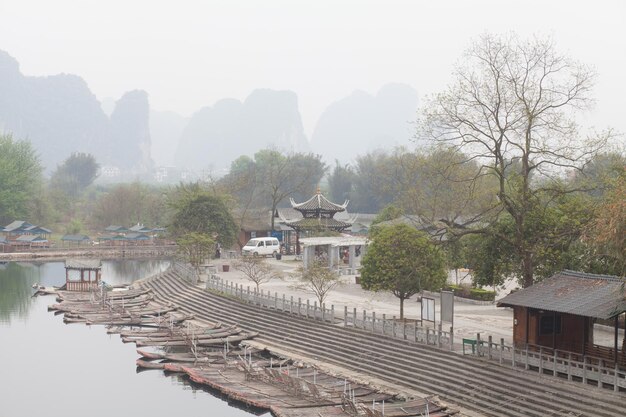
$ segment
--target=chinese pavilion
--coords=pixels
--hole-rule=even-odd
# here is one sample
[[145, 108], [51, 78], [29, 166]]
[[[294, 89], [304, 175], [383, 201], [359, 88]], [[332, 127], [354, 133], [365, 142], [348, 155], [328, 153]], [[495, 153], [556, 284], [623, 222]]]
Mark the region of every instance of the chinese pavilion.
[[313, 231], [311, 232], [331, 231], [340, 232], [351, 227], [351, 223], [338, 220], [333, 218], [336, 213], [345, 211], [350, 200], [347, 200], [341, 205], [332, 202], [325, 198], [318, 187], [316, 194], [308, 200], [301, 203], [296, 203], [291, 197], [290, 201], [293, 208], [302, 214], [302, 218], [294, 221], [286, 222], [286, 225], [296, 231], [296, 251], [299, 255], [299, 236], [301, 232]]

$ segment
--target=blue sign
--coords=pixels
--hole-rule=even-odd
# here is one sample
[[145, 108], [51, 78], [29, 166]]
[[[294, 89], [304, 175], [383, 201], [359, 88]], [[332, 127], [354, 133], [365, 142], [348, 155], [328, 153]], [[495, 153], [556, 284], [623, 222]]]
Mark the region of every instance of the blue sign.
[[280, 241], [282, 241], [283, 235], [281, 231], [272, 231], [271, 233], [271, 237], [275, 237], [276, 238]]

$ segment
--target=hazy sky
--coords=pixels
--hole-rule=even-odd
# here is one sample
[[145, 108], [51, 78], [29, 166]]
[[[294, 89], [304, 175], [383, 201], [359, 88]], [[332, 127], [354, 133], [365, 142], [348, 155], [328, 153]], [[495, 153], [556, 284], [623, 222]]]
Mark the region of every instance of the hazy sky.
[[524, 36], [533, 33], [553, 36], [559, 49], [596, 68], [599, 76], [595, 92], [597, 104], [588, 121], [599, 127], [610, 125], [626, 132], [626, 1], [487, 0], [387, 1], [265, 0], [261, 1], [57, 0], [0, 0], [0, 47], [18, 60], [25, 75], [72, 73], [82, 76], [98, 98], [118, 98], [127, 90], [144, 89], [149, 93], [152, 107], [159, 110], [174, 110], [186, 116], [224, 97], [243, 99], [255, 88], [290, 89], [298, 94], [306, 132], [309, 137], [320, 114], [326, 106], [358, 89], [373, 93], [389, 81], [407, 83], [417, 89], [420, 96], [440, 90], [449, 82], [452, 68], [472, 39], [485, 32], [515, 31]]

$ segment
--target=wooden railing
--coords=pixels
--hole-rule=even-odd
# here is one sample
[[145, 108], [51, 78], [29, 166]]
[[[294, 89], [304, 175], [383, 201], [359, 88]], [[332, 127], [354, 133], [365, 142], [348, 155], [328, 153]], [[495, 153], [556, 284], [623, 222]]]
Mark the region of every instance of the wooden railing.
[[332, 323], [342, 323], [346, 327], [352, 327], [389, 337], [449, 348], [452, 351], [454, 341], [452, 331], [445, 331], [441, 327], [431, 328], [424, 326], [420, 320], [407, 321], [403, 320], [397, 320], [395, 316], [389, 318], [384, 314], [378, 315], [374, 312], [369, 313], [364, 310], [358, 314], [356, 308], [350, 310], [345, 305], [343, 311], [335, 309], [334, 304], [329, 307], [325, 304], [319, 305], [317, 301], [304, 300], [283, 294], [279, 296], [277, 292], [273, 294], [262, 289], [258, 291], [253, 288], [221, 279], [218, 275], [213, 275], [207, 280], [206, 289], [234, 297], [251, 304], [311, 319]]
[[503, 338], [498, 342], [493, 342], [491, 336], [486, 340], [482, 340], [478, 334], [475, 343], [476, 348], [472, 353], [480, 358], [491, 361], [497, 361], [502, 365], [536, 371], [541, 374], [548, 374], [587, 384], [592, 383], [600, 387], [610, 387], [616, 392], [622, 389], [626, 389], [626, 368], [620, 363], [616, 363], [605, 358], [587, 354], [583, 355], [576, 353], [533, 345], [515, 346], [505, 344]]

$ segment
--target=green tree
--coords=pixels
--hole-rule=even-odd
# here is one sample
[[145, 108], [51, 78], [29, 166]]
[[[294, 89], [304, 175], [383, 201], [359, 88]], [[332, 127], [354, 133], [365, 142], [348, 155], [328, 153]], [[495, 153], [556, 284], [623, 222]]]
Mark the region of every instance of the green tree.
[[88, 198], [91, 203], [85, 210], [86, 217], [90, 219], [94, 227], [101, 228], [114, 224], [119, 225], [130, 225], [138, 223], [155, 226], [162, 226], [168, 223], [169, 214], [166, 202], [166, 193], [164, 189], [135, 182], [128, 184], [119, 184], [101, 191]]
[[[535, 263], [540, 247], [536, 244], [552, 237], [543, 229], [534, 227], [532, 217], [542, 211], [541, 205], [549, 204], [550, 199], [543, 196], [554, 190], [564, 194], [574, 191], [559, 183], [558, 174], [565, 169], [581, 169], [587, 161], [601, 150], [612, 136], [612, 131], [582, 139], [573, 115], [575, 111], [589, 105], [594, 74], [588, 67], [558, 53], [551, 41], [538, 39], [523, 41], [513, 36], [505, 37], [485, 35], [469, 49], [462, 63], [456, 68], [454, 83], [445, 91], [431, 98], [424, 111], [420, 126], [419, 136], [429, 138], [437, 144], [444, 144], [461, 150], [468, 161], [479, 161], [480, 170], [474, 177], [475, 182], [488, 175], [496, 182], [497, 214], [510, 216], [514, 226], [510, 234], [499, 234], [497, 228], [483, 228], [480, 233], [491, 232], [498, 233], [496, 237], [507, 242], [519, 256], [519, 278], [524, 288], [534, 283]], [[481, 223], [487, 224], [495, 220], [492, 211]]]
[[187, 262], [195, 268], [196, 272], [200, 272], [200, 267], [204, 261], [210, 259], [211, 254], [215, 246], [215, 241], [207, 234], [195, 232], [191, 232], [177, 238], [176, 241], [178, 254]]
[[37, 155], [31, 144], [26, 141], [14, 140], [11, 135], [0, 134], [0, 224], [6, 224], [12, 220], [28, 218], [31, 213], [33, 200], [41, 184], [42, 168]]
[[355, 179], [355, 174], [353, 168], [348, 164], [341, 166], [338, 160], [335, 160], [335, 166], [332, 171], [328, 176], [329, 195], [332, 200], [338, 203], [342, 203], [346, 200], [350, 200], [352, 193], [353, 183]]
[[380, 228], [375, 235], [362, 261], [361, 278], [361, 284], [364, 289], [376, 291], [389, 291], [400, 300], [400, 319], [404, 318], [404, 301], [424, 289], [429, 290], [439, 290], [446, 282], [445, 260], [443, 254], [428, 238], [425, 234], [405, 224]]
[[296, 276], [298, 279], [298, 283], [293, 286], [296, 288], [312, 294], [317, 298], [320, 306], [323, 305], [330, 292], [336, 288], [341, 283], [339, 275], [328, 267], [324, 262], [318, 261], [313, 261], [306, 269], [302, 266], [298, 268]]
[[50, 182], [52, 187], [62, 190], [66, 195], [72, 198], [78, 197], [83, 191], [87, 187], [93, 183], [97, 176], [99, 167], [94, 156], [86, 153], [74, 153], [64, 161], [53, 173]]
[[179, 198], [170, 201], [170, 205], [174, 211], [169, 229], [169, 232], [174, 236], [183, 236], [188, 233], [200, 233], [212, 237], [224, 247], [227, 248], [231, 247], [235, 241], [238, 231], [236, 224], [226, 205], [224, 197], [217, 196], [201, 190], [196, 189], [187, 194], [183, 193]]

